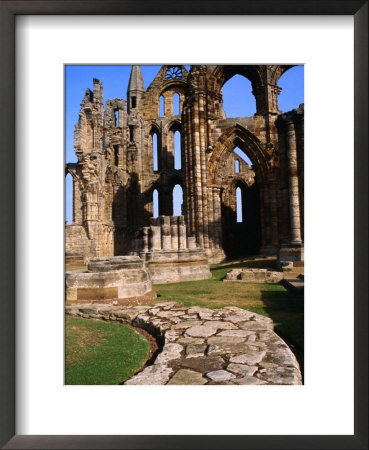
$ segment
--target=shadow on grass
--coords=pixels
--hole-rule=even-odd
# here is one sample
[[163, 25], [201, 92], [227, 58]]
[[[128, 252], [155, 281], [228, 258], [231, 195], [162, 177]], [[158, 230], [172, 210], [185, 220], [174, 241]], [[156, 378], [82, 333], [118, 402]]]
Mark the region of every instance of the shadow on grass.
[[295, 355], [300, 365], [302, 376], [304, 371], [304, 294], [299, 294], [291, 293], [287, 291], [275, 292], [261, 290], [261, 300], [263, 304], [260, 313], [265, 314], [273, 320], [276, 333], [288, 344]]

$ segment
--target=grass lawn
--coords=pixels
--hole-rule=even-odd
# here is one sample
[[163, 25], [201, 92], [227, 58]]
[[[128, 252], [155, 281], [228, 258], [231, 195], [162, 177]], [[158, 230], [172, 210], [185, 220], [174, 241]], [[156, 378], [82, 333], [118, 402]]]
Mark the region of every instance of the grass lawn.
[[238, 267], [249, 267], [259, 268], [273, 267], [275, 260], [266, 259], [246, 260], [240, 263], [211, 265], [212, 278], [208, 280], [193, 281], [168, 284], [159, 284], [154, 286], [159, 298], [154, 301], [170, 298], [174, 299], [183, 306], [196, 305], [211, 308], [220, 308], [226, 306], [236, 306], [270, 317], [274, 322], [276, 332], [303, 351], [304, 341], [304, 296], [300, 294], [289, 293], [281, 284], [226, 282], [221, 281], [229, 270]]
[[143, 366], [146, 361], [149, 351], [148, 341], [140, 334], [130, 327], [119, 324], [79, 318], [66, 317], [66, 338], [65, 381], [66, 385], [115, 385], [123, 382]]

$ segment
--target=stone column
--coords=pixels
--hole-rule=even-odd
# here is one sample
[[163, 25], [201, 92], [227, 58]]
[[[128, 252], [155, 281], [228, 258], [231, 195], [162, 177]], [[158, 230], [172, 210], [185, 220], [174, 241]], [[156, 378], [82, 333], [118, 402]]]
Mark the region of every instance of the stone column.
[[178, 216], [170, 216], [170, 220], [171, 238], [171, 246], [172, 250], [178, 250]]
[[160, 216], [160, 220], [162, 239], [162, 249], [165, 250], [170, 250], [171, 248], [171, 233], [170, 220], [169, 216]]
[[222, 232], [221, 219], [222, 221], [221, 214], [221, 188], [217, 186], [213, 186], [212, 190], [213, 196], [213, 221], [214, 225], [215, 237], [216, 248], [222, 248]]
[[301, 244], [300, 210], [299, 203], [299, 188], [297, 164], [296, 135], [293, 120], [288, 122], [287, 140], [288, 144], [287, 155], [289, 178], [289, 195], [290, 217], [290, 244]]
[[178, 219], [178, 234], [179, 246], [178, 244], [179, 249], [183, 249], [187, 248], [187, 244], [186, 227], [185, 223], [184, 216], [179, 216]]
[[150, 251], [155, 250], [160, 250], [161, 248], [161, 231], [159, 226], [155, 226], [151, 225], [150, 228]]
[[148, 252], [149, 248], [149, 227], [144, 227], [142, 230], [142, 241], [143, 245], [142, 250], [144, 252]]

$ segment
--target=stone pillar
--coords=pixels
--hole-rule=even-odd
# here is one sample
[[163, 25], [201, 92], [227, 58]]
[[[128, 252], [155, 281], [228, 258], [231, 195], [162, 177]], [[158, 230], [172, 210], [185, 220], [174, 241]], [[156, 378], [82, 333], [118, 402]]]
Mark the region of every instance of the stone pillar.
[[276, 85], [269, 83], [257, 86], [253, 86], [253, 90], [252, 92], [255, 97], [256, 101], [256, 107], [258, 115], [272, 114], [280, 114], [281, 112], [278, 108], [278, 96], [282, 89]]
[[214, 232], [215, 248], [222, 248], [222, 234], [221, 219], [222, 221], [221, 214], [221, 198], [220, 196], [221, 188], [217, 186], [213, 186], [212, 190], [213, 194], [213, 209], [214, 213], [213, 214]]
[[199, 94], [199, 122], [200, 144], [200, 157], [201, 179], [202, 184], [201, 189], [203, 216], [203, 234], [204, 232], [203, 245], [204, 249], [209, 248], [209, 217], [208, 213], [207, 188], [207, 183], [208, 169], [205, 150], [207, 146], [206, 145], [206, 130], [205, 113], [206, 115], [205, 106], [205, 93], [201, 92]]
[[293, 121], [288, 121], [288, 129], [287, 136], [288, 142], [287, 155], [289, 178], [289, 195], [290, 217], [290, 244], [301, 244], [300, 210], [299, 203], [299, 187], [297, 165], [296, 134]]
[[171, 246], [172, 250], [177, 250], [178, 248], [178, 216], [170, 216], [170, 220], [171, 238]]
[[168, 216], [160, 216], [160, 220], [162, 239], [162, 249], [165, 250], [170, 250], [171, 248], [171, 236], [170, 217]]
[[187, 244], [186, 227], [185, 223], [184, 216], [179, 216], [178, 219], [178, 231], [179, 245], [179, 249], [183, 249], [187, 248]]
[[196, 242], [196, 238], [193, 236], [189, 236], [188, 239], [188, 248], [191, 249], [196, 249], [197, 247]]
[[159, 226], [152, 226], [151, 224], [150, 229], [150, 251], [156, 250], [160, 250], [161, 248], [161, 231]]
[[149, 227], [144, 227], [142, 230], [142, 251], [147, 252], [149, 249]]

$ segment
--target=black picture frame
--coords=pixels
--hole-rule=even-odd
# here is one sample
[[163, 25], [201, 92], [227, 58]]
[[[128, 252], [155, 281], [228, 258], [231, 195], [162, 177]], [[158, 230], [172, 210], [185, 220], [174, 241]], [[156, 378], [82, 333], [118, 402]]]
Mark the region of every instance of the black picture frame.
[[[93, 449], [97, 448], [122, 449], [290, 449], [368, 449], [368, 240], [368, 14], [368, 0], [229, 0], [225, 2], [217, 0], [188, 0], [184, 2], [175, 2], [171, 0], [114, 0], [16, 1], [0, 1], [0, 145], [1, 153], [0, 176], [0, 293], [0, 445], [7, 449]], [[22, 14], [122, 14], [175, 15], [188, 14], [223, 15], [231, 14], [246, 15], [352, 15], [354, 19], [355, 65], [354, 113], [355, 125], [354, 135], [355, 195], [354, 203], [355, 211], [354, 267], [355, 347], [354, 399], [355, 403], [354, 435], [303, 436], [299, 435], [275, 436], [132, 436], [19, 436], [15, 435], [15, 302], [16, 283], [22, 282], [15, 279], [15, 138], [15, 16]]]

